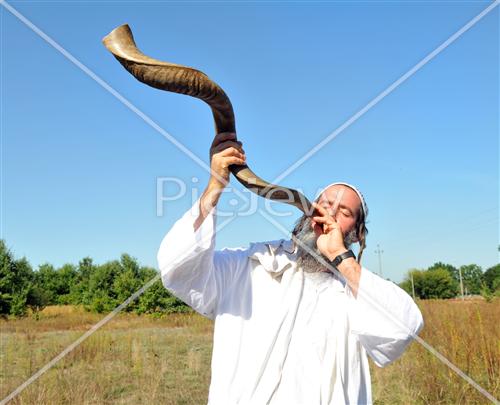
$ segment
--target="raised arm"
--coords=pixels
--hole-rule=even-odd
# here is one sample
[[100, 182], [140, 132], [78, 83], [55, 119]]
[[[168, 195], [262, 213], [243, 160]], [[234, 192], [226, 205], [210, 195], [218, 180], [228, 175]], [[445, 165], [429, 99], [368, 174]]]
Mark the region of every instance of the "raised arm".
[[210, 149], [211, 175], [207, 186], [200, 199], [200, 210], [199, 215], [194, 224], [194, 230], [196, 231], [211, 211], [215, 208], [222, 193], [229, 181], [229, 174], [230, 176], [229, 166], [234, 164], [241, 165], [246, 162], [246, 157], [242, 148], [241, 142], [237, 141], [235, 133], [220, 133], [215, 137]]
[[235, 134], [221, 133], [215, 139], [211, 149], [211, 164], [212, 174], [206, 189], [194, 206], [180, 218], [162, 240], [157, 256], [159, 268], [164, 286], [198, 312], [213, 319], [221, 282], [216, 279], [215, 268], [221, 266], [221, 262], [230, 267], [230, 260], [219, 253], [218, 257], [214, 254], [215, 240], [215, 209], [221, 193], [228, 182], [229, 176], [228, 166], [235, 163], [240, 164], [244, 159], [243, 152], [239, 143], [233, 141]]

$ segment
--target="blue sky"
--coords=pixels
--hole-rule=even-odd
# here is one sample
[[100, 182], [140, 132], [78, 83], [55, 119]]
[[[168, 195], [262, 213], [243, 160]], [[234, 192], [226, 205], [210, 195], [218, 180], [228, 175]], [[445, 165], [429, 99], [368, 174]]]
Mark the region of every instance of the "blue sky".
[[[14, 2], [10, 4], [204, 161], [208, 162], [208, 151], [213, 135], [213, 121], [208, 107], [199, 100], [154, 90], [134, 80], [103, 47], [100, 39], [119, 24], [129, 23], [141, 50], [152, 57], [199, 68], [224, 88], [234, 105], [239, 139], [243, 142], [251, 168], [267, 181], [275, 178], [491, 3], [483, 1], [453, 2], [75, 2]], [[47, 262], [60, 265], [91, 255], [98, 264], [128, 252], [144, 264], [156, 267], [156, 254], [161, 239], [176, 220], [192, 205], [191, 188], [201, 192], [209, 174], [6, 10], [1, 8], [2, 218], [1, 234], [17, 257], [26, 256], [34, 266]], [[370, 208], [368, 245], [363, 265], [378, 273], [377, 243], [382, 250], [383, 275], [399, 282], [409, 268], [424, 268], [439, 260], [457, 265], [476, 263], [485, 268], [498, 263], [499, 134], [499, 12], [497, 8], [281, 182], [313, 198], [319, 188], [334, 181], [348, 181], [360, 187]], [[219, 232], [217, 246], [245, 246], [250, 242], [287, 237], [258, 213], [237, 218]], [[185, 197], [163, 204], [164, 216], [157, 216], [156, 187], [157, 177], [177, 177], [188, 184]], [[289, 230], [300, 213], [291, 208], [291, 215], [275, 218]], [[230, 208], [230, 194], [224, 196], [220, 207]], [[174, 195], [177, 189], [170, 183], [164, 194]], [[284, 213], [288, 207], [273, 203], [275, 210]]]

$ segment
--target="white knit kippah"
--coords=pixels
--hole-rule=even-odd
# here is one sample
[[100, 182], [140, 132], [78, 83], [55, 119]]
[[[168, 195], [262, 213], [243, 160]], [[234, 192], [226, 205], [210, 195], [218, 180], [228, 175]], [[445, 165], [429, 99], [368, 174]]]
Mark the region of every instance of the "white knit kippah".
[[368, 208], [366, 204], [365, 200], [361, 192], [354, 186], [348, 183], [342, 182], [334, 182], [323, 188], [317, 195], [315, 199], [316, 200], [320, 197], [322, 193], [330, 187], [336, 185], [343, 185], [348, 187], [355, 191], [360, 199], [365, 219], [368, 215]]

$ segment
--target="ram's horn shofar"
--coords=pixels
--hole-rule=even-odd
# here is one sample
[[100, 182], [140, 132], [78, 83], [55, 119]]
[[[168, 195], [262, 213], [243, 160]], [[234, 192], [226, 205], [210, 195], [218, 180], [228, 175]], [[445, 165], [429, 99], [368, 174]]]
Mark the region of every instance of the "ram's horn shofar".
[[[138, 80], [154, 88], [187, 95], [198, 98], [206, 102], [210, 107], [214, 116], [216, 134], [223, 132], [236, 132], [234, 113], [230, 100], [221, 87], [211, 80], [203, 72], [189, 67], [157, 60], [144, 55], [136, 46], [130, 27], [126, 24], [116, 28], [102, 40], [106, 47], [126, 69], [130, 73]], [[241, 184], [252, 191], [263, 197], [291, 204], [295, 206], [304, 212], [311, 214], [311, 204], [305, 196], [296, 190], [270, 184], [253, 173], [247, 165], [232, 165], [229, 169]]]

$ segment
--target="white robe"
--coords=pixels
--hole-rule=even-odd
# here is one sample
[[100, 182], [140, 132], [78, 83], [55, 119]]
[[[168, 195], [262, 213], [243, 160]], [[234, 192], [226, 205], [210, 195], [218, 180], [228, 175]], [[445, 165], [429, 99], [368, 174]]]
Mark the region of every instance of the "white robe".
[[371, 386], [367, 353], [379, 367], [385, 366], [399, 357], [423, 325], [422, 315], [410, 296], [395, 284], [381, 278], [362, 267], [358, 295], [356, 299], [345, 280], [330, 273], [308, 273], [297, 267], [290, 239], [251, 244], [249, 248], [214, 250], [215, 238], [215, 209], [210, 213], [197, 231], [193, 231], [193, 224], [199, 213], [199, 200], [172, 228], [164, 238], [158, 252], [158, 261], [164, 286], [202, 315], [215, 320], [208, 405], [310, 405], [371, 404]]

